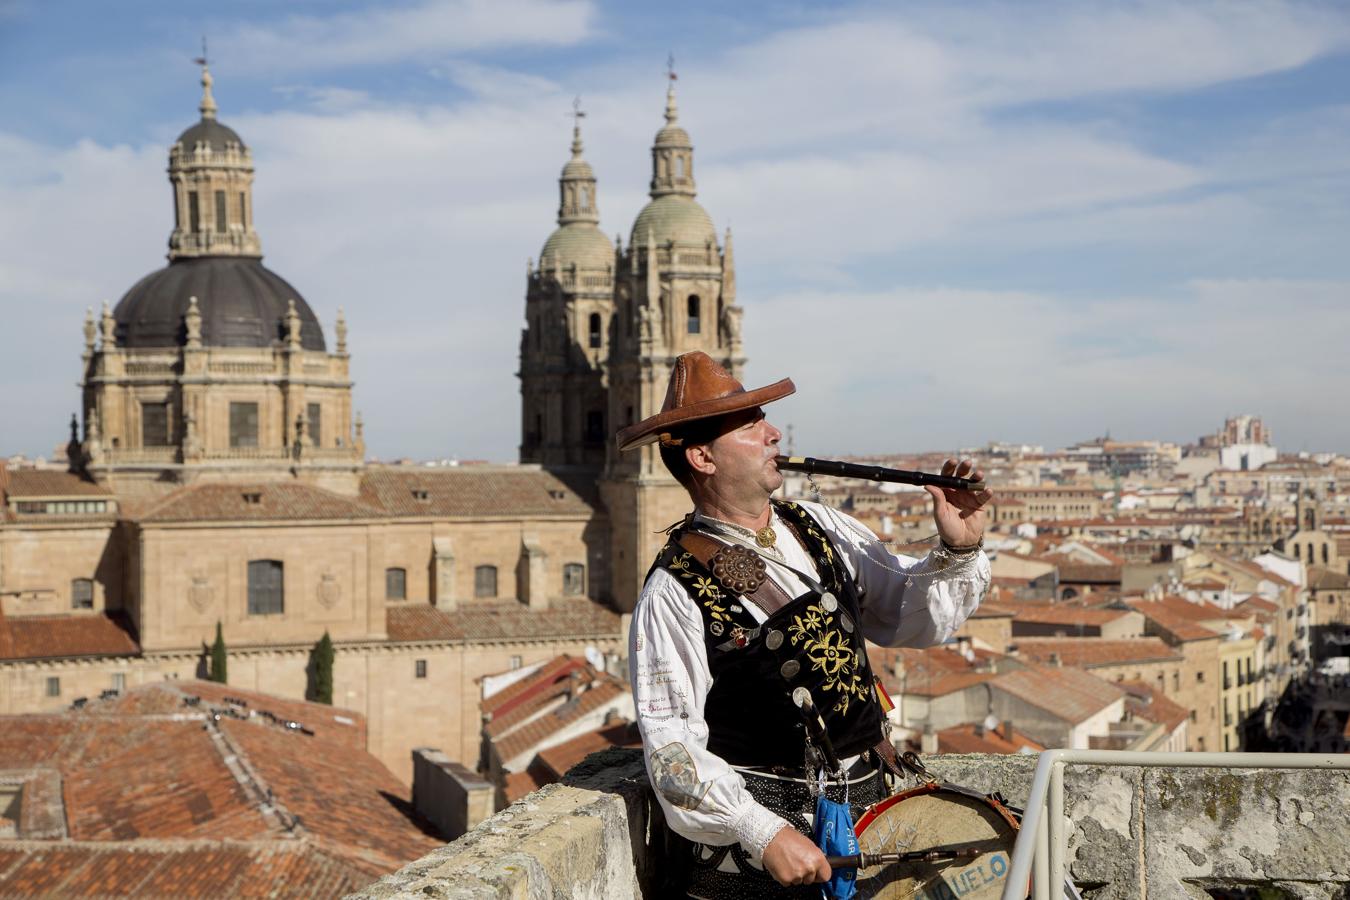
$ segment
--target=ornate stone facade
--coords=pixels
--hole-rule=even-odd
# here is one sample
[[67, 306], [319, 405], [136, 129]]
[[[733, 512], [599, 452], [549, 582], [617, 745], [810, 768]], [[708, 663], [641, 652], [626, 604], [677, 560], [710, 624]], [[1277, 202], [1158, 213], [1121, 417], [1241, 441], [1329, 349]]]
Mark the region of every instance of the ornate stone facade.
[[177, 215], [167, 266], [142, 279], [118, 304], [84, 320], [82, 422], [72, 422], [69, 471], [0, 469], [0, 713], [56, 711], [78, 699], [166, 679], [201, 677], [218, 623], [226, 640], [230, 684], [299, 699], [310, 688], [311, 649], [326, 631], [335, 643], [334, 703], [367, 716], [369, 750], [406, 779], [413, 746], [437, 746], [470, 768], [478, 763], [480, 678], [566, 654], [622, 652], [627, 627], [618, 611], [630, 607], [657, 546], [649, 534], [687, 511], [688, 498], [649, 451], [621, 458], [612, 451], [614, 429], [660, 408], [670, 364], [679, 352], [703, 348], [739, 376], [743, 362], [730, 235], [719, 245], [710, 219], [694, 199], [692, 144], [677, 123], [673, 90], [654, 150], [652, 196], [623, 251], [599, 233], [595, 175], [583, 158], [579, 129], [561, 179], [558, 227], [530, 272], [521, 352], [523, 465], [434, 468], [366, 465], [361, 420], [353, 414], [346, 325], [337, 312], [331, 352], [317, 317], [293, 286], [261, 264], [261, 246], [252, 224], [252, 159], [241, 138], [217, 120], [209, 75], [203, 74], [202, 120], [184, 132], [169, 154]]
[[742, 310], [736, 303], [734, 258], [730, 230], [720, 246], [712, 220], [696, 199], [692, 140], [679, 123], [673, 80], [667, 94], [665, 121], [653, 142], [650, 200], [634, 221], [626, 250], [619, 239], [611, 249], [598, 229], [594, 173], [581, 157], [580, 131], [574, 131], [573, 156], [561, 173], [559, 227], [547, 241], [538, 267], [530, 266], [521, 357], [522, 401], [522, 461], [594, 468], [610, 524], [608, 597], [620, 610], [632, 610], [648, 567], [664, 542], [661, 530], [689, 510], [688, 495], [665, 470], [654, 445], [620, 456], [613, 445], [613, 432], [660, 410], [672, 361], [683, 352], [702, 349], [740, 379], [745, 361], [741, 333]]

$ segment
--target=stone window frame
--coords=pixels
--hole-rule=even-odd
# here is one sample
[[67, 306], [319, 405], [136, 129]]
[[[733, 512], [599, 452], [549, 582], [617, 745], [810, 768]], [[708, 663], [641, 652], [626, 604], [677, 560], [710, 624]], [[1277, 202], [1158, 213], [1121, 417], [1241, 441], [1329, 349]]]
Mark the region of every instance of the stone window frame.
[[563, 588], [562, 592], [564, 596], [584, 596], [586, 584], [586, 567], [584, 563], [570, 562], [563, 565]]
[[477, 565], [474, 569], [474, 597], [481, 599], [496, 599], [499, 595], [498, 567], [494, 565]]
[[90, 610], [94, 609], [94, 583], [93, 579], [80, 577], [71, 580], [71, 608]]
[[402, 567], [387, 567], [385, 571], [385, 600], [403, 601], [407, 599], [407, 569]]
[[61, 696], [60, 676], [48, 676], [46, 680], [45, 695], [50, 698]]
[[423, 679], [427, 678], [427, 660], [423, 659], [417, 659], [415, 662], [415, 678], [419, 679]]
[[[285, 615], [285, 567], [283, 561], [272, 559], [248, 560], [247, 577], [247, 613], [251, 616]], [[261, 581], [265, 574], [269, 581], [275, 579], [275, 591], [271, 590], [274, 586]]]

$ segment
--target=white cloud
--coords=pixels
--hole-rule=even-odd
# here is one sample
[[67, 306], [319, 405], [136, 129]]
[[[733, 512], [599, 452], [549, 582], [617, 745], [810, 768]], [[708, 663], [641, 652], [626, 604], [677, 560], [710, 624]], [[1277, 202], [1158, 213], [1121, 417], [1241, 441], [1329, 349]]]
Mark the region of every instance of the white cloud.
[[1199, 281], [1166, 298], [1120, 296], [1098, 302], [1036, 293], [913, 288], [874, 293], [801, 293], [777, 298], [747, 318], [752, 365], [749, 380], [757, 384], [790, 374], [799, 386], [798, 395], [777, 406], [775, 423], [794, 423], [798, 451], [820, 455], [905, 448], [948, 449], [1001, 439], [1060, 445], [1109, 430], [1118, 437], [1192, 440], [1231, 413], [1260, 413], [1290, 449], [1350, 446], [1350, 420], [1326, 413], [1338, 386], [1350, 383], [1350, 359], [1342, 350], [1343, 336], [1350, 331], [1350, 282]]
[[354, 67], [433, 57], [441, 54], [512, 46], [571, 45], [588, 36], [595, 10], [590, 0], [432, 0], [412, 5], [378, 4], [368, 10], [324, 16], [292, 15], [276, 26], [241, 25], [225, 32], [217, 41], [236, 66], [253, 72]]
[[[1346, 333], [1339, 274], [1323, 282], [1222, 279], [1276, 233], [1335, 271], [1341, 254], [1315, 250], [1327, 237], [1303, 216], [1312, 203], [1342, 210], [1345, 194], [1298, 189], [1311, 177], [1345, 177], [1350, 115], [1292, 117], [1211, 158], [1178, 160], [1148, 147], [1107, 116], [1087, 123], [999, 114], [1012, 105], [1111, 90], [1175, 90], [1294, 65], [1340, 42], [1344, 21], [1266, 4], [1229, 7], [1107, 7], [1098, 18], [1075, 12], [1053, 22], [1006, 7], [979, 21], [939, 10], [903, 23], [869, 20], [801, 28], [715, 51], [686, 70], [679, 83], [683, 119], [698, 146], [700, 197], [720, 226], [734, 225], [752, 381], [793, 374], [803, 391], [781, 406], [808, 452], [950, 446], [1003, 437], [1051, 444], [1099, 433], [1186, 438], [1210, 428], [1222, 413], [1248, 409], [1313, 446], [1350, 446], [1346, 426], [1323, 414], [1300, 373], [1346, 382], [1332, 337]], [[287, 112], [226, 118], [254, 148], [256, 221], [269, 264], [302, 291], [330, 333], [337, 306], [347, 309], [357, 398], [373, 453], [513, 458], [518, 434], [517, 359], [526, 256], [535, 255], [554, 224], [557, 172], [566, 159], [571, 95], [585, 94], [587, 156], [598, 171], [604, 231], [625, 235], [646, 194], [649, 139], [661, 122], [661, 81], [634, 63], [614, 63], [551, 79], [480, 61], [435, 60], [455, 99], [414, 106], [362, 89], [306, 83]], [[74, 406], [82, 310], [119, 294], [160, 264], [172, 217], [163, 146], [49, 146], [0, 136], [0, 304], [31, 340], [2, 342], [0, 451], [44, 452], [65, 435], [57, 411]], [[553, 4], [513, 3], [402, 7], [322, 20], [296, 19], [247, 43], [269, 71], [371, 63], [512, 43], [582, 40], [592, 29], [588, 4]], [[1145, 269], [1166, 256], [1173, 268], [1146, 294], [1115, 288], [1101, 275], [1092, 301], [1067, 289], [971, 290], [972, 245], [1009, 256], [1046, 252], [1070, 267], [1082, 249], [1127, 247]], [[902, 256], [957, 260], [925, 288], [892, 260]], [[1270, 349], [1298, 344], [1286, 318], [1318, 322], [1305, 354]], [[1042, 286], [1068, 274], [1027, 269], [1018, 273]]]

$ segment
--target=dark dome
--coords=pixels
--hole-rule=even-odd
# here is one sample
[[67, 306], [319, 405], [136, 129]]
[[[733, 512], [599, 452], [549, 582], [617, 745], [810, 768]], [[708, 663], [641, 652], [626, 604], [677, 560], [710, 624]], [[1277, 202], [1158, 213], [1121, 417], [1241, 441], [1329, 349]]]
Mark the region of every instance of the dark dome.
[[178, 142], [183, 144], [185, 150], [190, 152], [198, 142], [205, 142], [209, 144], [213, 151], [224, 151], [228, 143], [234, 143], [244, 148], [244, 143], [235, 131], [214, 119], [203, 118], [183, 132], [178, 138]]
[[117, 304], [115, 311], [117, 343], [121, 348], [179, 346], [186, 342], [184, 318], [189, 306], [189, 297], [196, 296], [202, 320], [202, 341], [204, 346], [228, 347], [268, 347], [286, 340], [285, 314], [292, 298], [301, 321], [301, 344], [305, 350], [325, 351], [325, 342], [319, 322], [298, 292], [286, 280], [264, 267], [258, 259], [246, 257], [205, 257], [177, 260], [138, 281]]

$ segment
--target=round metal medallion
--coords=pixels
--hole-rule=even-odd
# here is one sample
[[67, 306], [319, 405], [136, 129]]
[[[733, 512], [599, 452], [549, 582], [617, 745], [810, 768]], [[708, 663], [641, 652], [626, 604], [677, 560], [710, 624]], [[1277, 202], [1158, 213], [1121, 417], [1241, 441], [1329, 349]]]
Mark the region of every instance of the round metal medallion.
[[724, 632], [724, 627], [721, 621], [712, 621], [709, 626], [709, 631], [715, 636], [721, 636]]
[[733, 593], [740, 594], [749, 594], [757, 590], [767, 576], [765, 563], [756, 552], [748, 548], [737, 545], [723, 548], [712, 557], [710, 564], [713, 575], [721, 585]]
[[822, 595], [821, 601], [821, 605], [826, 612], [834, 612], [838, 607], [837, 599], [834, 594], [827, 592]]
[[782, 645], [784, 638], [783, 632], [776, 630], [770, 630], [765, 640], [766, 647], [771, 650], [776, 650]]
[[788, 660], [781, 665], [780, 670], [780, 675], [785, 679], [790, 679], [796, 676], [800, 670], [800, 663], [795, 660]]

